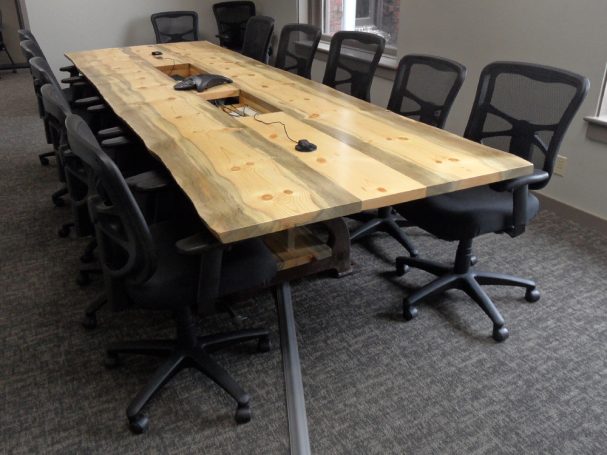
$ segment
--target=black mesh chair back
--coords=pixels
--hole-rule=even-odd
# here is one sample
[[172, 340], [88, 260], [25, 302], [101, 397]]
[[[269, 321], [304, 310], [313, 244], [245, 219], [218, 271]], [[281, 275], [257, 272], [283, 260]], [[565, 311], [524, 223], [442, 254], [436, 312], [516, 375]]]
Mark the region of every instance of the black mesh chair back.
[[245, 29], [248, 20], [256, 14], [255, 4], [250, 1], [230, 1], [213, 4], [213, 11], [217, 22], [218, 32], [218, 36], [221, 46], [234, 50], [240, 50], [243, 45]]
[[26, 40], [20, 42], [20, 46], [23, 54], [27, 62], [32, 58], [36, 57], [40, 57], [45, 58], [45, 57], [36, 40]]
[[134, 198], [116, 165], [100, 147], [92, 132], [83, 119], [75, 115], [70, 115], [65, 119], [70, 150], [81, 160], [94, 181], [93, 194], [88, 200], [91, 217], [94, 223], [102, 267], [111, 277], [124, 279], [128, 283], [137, 284], [145, 282], [155, 271], [157, 263], [157, 257], [151, 234], [143, 216]]
[[321, 31], [318, 27], [307, 24], [295, 24], [286, 24], [282, 29], [275, 62], [275, 66], [286, 71], [293, 72], [303, 77], [311, 79], [311, 69], [313, 61], [321, 36]]
[[[32, 75], [34, 88], [38, 103], [39, 114], [41, 118], [45, 118], [45, 112], [41, 92], [41, 87], [46, 84], [51, 84], [60, 90], [60, 87], [46, 60], [42, 57], [33, 57], [29, 60], [30, 70]], [[22, 42], [22, 44], [32, 42], [30, 41]]]
[[[543, 170], [552, 176], [557, 155], [564, 134], [589, 89], [589, 82], [587, 78], [564, 70], [535, 64], [511, 62], [496, 62], [489, 65], [482, 71], [471, 114], [464, 135], [467, 138], [516, 155], [533, 162], [536, 168]], [[529, 187], [533, 189], [543, 188], [550, 179], [544, 181]]]
[[46, 121], [48, 121], [54, 133], [54, 149], [61, 152], [67, 144], [67, 140], [65, 128], [65, 120], [67, 116], [72, 113], [69, 105], [60, 91], [53, 85], [49, 83], [45, 83], [40, 89]]
[[34, 57], [29, 60], [30, 67], [34, 78], [38, 82], [40, 87], [45, 84], [51, 84], [61, 91], [61, 87], [47, 61], [47, 60], [42, 57]]
[[46, 84], [41, 87], [41, 92], [45, 113], [45, 118], [57, 139], [57, 150], [59, 168], [63, 175], [63, 180], [65, 180], [72, 212], [75, 231], [78, 236], [92, 235], [93, 229], [88, 212], [87, 200], [89, 195], [89, 185], [87, 172], [83, 165], [82, 161], [69, 152], [67, 133], [65, 122], [67, 117], [72, 114], [71, 109], [61, 92], [51, 84]]
[[466, 68], [457, 62], [443, 58], [425, 55], [406, 55], [400, 60], [387, 108], [392, 111], [399, 114], [439, 128], [443, 128], [452, 105], [464, 81], [466, 73]]
[[27, 29], [19, 29], [18, 32], [19, 39], [20, 41], [24, 41], [29, 40], [37, 42], [36, 38], [35, 37], [31, 31]]
[[259, 61], [263, 63], [267, 62], [270, 43], [274, 28], [274, 19], [266, 16], [255, 16], [250, 18], [246, 25], [243, 46], [241, 52], [244, 55]]
[[156, 13], [151, 15], [151, 20], [154, 30], [156, 38], [156, 43], [169, 43], [189, 41], [198, 41], [198, 16], [196, 12], [192, 11], [168, 11], [166, 12]]
[[341, 31], [334, 34], [331, 40], [329, 54], [322, 83], [365, 101], [370, 101], [370, 90], [374, 75], [385, 46], [385, 39], [378, 35], [364, 32], [346, 31]]

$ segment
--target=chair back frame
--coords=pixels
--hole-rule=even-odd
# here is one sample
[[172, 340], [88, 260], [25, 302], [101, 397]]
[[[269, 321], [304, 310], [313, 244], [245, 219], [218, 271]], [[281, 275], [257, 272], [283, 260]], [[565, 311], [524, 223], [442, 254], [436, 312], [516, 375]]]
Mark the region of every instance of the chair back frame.
[[[543, 163], [539, 167], [549, 175], [548, 179], [536, 184], [528, 185], [532, 189], [541, 189], [547, 185], [553, 173], [558, 151], [564, 135], [589, 90], [590, 82], [586, 77], [561, 69], [537, 64], [504, 61], [491, 63], [482, 70], [473, 106], [464, 135], [468, 139], [479, 142], [487, 138], [504, 136], [510, 138], [509, 146], [507, 151], [528, 160], [532, 159], [533, 145], [543, 153]], [[509, 75], [521, 76], [530, 80], [545, 84], [559, 84], [572, 87], [574, 91], [558, 122], [546, 124], [534, 124], [525, 119], [517, 119], [497, 108], [493, 105], [492, 101], [498, 78], [504, 74]], [[489, 114], [498, 117], [510, 125], [509, 129], [497, 131], [485, 131], [484, 126]], [[552, 132], [552, 136], [547, 145], [537, 134], [543, 131]]]
[[[385, 47], [385, 39], [378, 35], [370, 33], [353, 31], [339, 31], [333, 35], [330, 44], [329, 52], [322, 84], [335, 88], [341, 84], [351, 83], [350, 94], [355, 97], [365, 101], [370, 101], [370, 90], [374, 75]], [[368, 71], [352, 72], [350, 68], [343, 67], [340, 63], [343, 42], [347, 40], [357, 41], [363, 45], [376, 45], [371, 61], [363, 63], [369, 65]], [[337, 74], [340, 68], [350, 73], [350, 77], [342, 80], [336, 80]], [[354, 61], [358, 60], [363, 62], [363, 60], [353, 55], [347, 59]], [[354, 49], [354, 53], [361, 52], [365, 52]]]
[[140, 284], [148, 280], [156, 270], [157, 262], [157, 254], [150, 231], [142, 213], [117, 166], [101, 148], [93, 134], [82, 118], [76, 115], [69, 115], [65, 121], [70, 149], [84, 164], [94, 183], [93, 194], [88, 199], [89, 212], [95, 228], [99, 249], [102, 267], [112, 278], [120, 278], [131, 284]]
[[[418, 116], [421, 122], [443, 129], [456, 96], [464, 83], [467, 71], [464, 65], [452, 60], [429, 55], [415, 54], [410, 54], [403, 57], [399, 63], [387, 108], [392, 111], [404, 116]], [[455, 77], [443, 102], [439, 104], [423, 99], [417, 94], [412, 92], [408, 84], [412, 69], [417, 65], [423, 65], [439, 72], [446, 72], [453, 73]], [[409, 98], [416, 102], [420, 107], [413, 111], [401, 112], [403, 98]]]
[[270, 44], [274, 28], [274, 19], [267, 16], [253, 16], [247, 21], [241, 53], [246, 56], [259, 61], [263, 63], [267, 63]]
[[[152, 23], [156, 39], [156, 44], [190, 41], [198, 41], [199, 37], [198, 33], [199, 23], [198, 14], [194, 11], [168, 11], [157, 13], [151, 15], [150, 19]], [[192, 20], [192, 29], [184, 32], [172, 34], [162, 30], [162, 28], [159, 23], [159, 19], [169, 18], [170, 19], [180, 18], [183, 17], [190, 17]], [[192, 34], [193, 38], [190, 40], [185, 40], [184, 35]], [[167, 37], [170, 39], [165, 39], [162, 37]]]
[[[316, 51], [322, 35], [320, 28], [309, 24], [304, 24], [294, 23], [292, 24], [287, 24], [282, 28], [279, 41], [278, 49], [275, 62], [276, 67], [283, 70], [293, 72], [293, 71], [300, 76], [311, 79], [311, 69]], [[298, 33], [303, 33], [312, 39], [310, 44], [306, 43], [300, 45], [305, 46], [309, 46], [305, 56], [295, 54], [289, 51], [289, 44], [291, 44], [291, 36]], [[287, 65], [287, 56], [296, 62], [292, 65]]]

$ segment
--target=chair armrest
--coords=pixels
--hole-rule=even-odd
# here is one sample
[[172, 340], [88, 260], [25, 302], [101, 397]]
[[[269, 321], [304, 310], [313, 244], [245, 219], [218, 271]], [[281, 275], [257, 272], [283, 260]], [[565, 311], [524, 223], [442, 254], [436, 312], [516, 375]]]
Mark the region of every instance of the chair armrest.
[[202, 231], [184, 239], [182, 239], [176, 242], [176, 247], [181, 254], [190, 255], [200, 255], [217, 249], [221, 249], [225, 246], [219, 242], [209, 231]]
[[[513, 214], [512, 221], [513, 227], [506, 231], [512, 238], [524, 233], [527, 222], [527, 206], [529, 187], [530, 184], [539, 183], [549, 178], [549, 174], [544, 171], [536, 170], [533, 174], [517, 178], [503, 182], [491, 187], [498, 191], [511, 191], [513, 195]], [[496, 185], [500, 188], [495, 188]]]
[[99, 140], [102, 140], [112, 138], [117, 136], [121, 136], [125, 134], [125, 132], [123, 128], [119, 126], [114, 126], [116, 127], [112, 127], [100, 130], [97, 132], [97, 136]]
[[72, 102], [72, 104], [76, 107], [83, 108], [102, 103], [102, 99], [98, 96], [91, 96], [93, 97], [89, 97], [77, 99]]
[[112, 138], [101, 141], [100, 145], [104, 148], [109, 148], [122, 147], [128, 145], [132, 143], [127, 137], [123, 136], [120, 136]]
[[66, 78], [65, 78], [60, 81], [64, 84], [73, 84], [82, 82], [86, 82], [83, 76], [75, 75], [77, 76], [73, 76]]
[[67, 72], [71, 75], [69, 76], [76, 76], [80, 73], [79, 72], [75, 65], [67, 65], [69, 66], [64, 66], [58, 69], [62, 72]]
[[103, 112], [107, 110], [107, 106], [103, 104], [98, 104], [90, 106], [89, 106], [86, 108], [87, 112], [92, 113], [98, 113]]
[[78, 88], [87, 89], [91, 87], [91, 86], [87, 81], [83, 79], [84, 80], [74, 82], [70, 84], [70, 87], [73, 88]]
[[154, 192], [168, 187], [172, 183], [170, 178], [169, 178], [158, 171], [152, 170], [154, 171], [149, 171], [126, 178], [126, 182], [131, 189], [140, 192]]
[[504, 181], [495, 183], [490, 185], [492, 189], [502, 192], [503, 191], [512, 191], [524, 185], [529, 185], [539, 183], [544, 181], [549, 178], [549, 174], [542, 170], [534, 170], [533, 174]]

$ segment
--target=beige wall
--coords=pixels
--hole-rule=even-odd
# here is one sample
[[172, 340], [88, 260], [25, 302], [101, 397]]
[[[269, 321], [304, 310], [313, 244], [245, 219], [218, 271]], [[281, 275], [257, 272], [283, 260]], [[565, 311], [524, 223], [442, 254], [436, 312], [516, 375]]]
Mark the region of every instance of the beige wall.
[[150, 22], [150, 15], [155, 12], [170, 10], [195, 10], [199, 15], [200, 29], [203, 39], [214, 39], [216, 32], [216, 26], [211, 9], [212, 2], [203, 0], [31, 0], [25, 0], [30, 27], [37, 38], [51, 65], [55, 69], [65, 64], [64, 52], [70, 51], [151, 43], [155, 42], [152, 26]]
[[[540, 63], [559, 67], [580, 73], [591, 79], [591, 91], [573, 122], [559, 152], [568, 157], [566, 177], [555, 176], [543, 193], [557, 200], [607, 220], [607, 145], [586, 139], [586, 124], [582, 117], [595, 113], [607, 57], [607, 0], [506, 0], [401, 0], [401, 25], [399, 33], [399, 54], [414, 53], [426, 53], [445, 56], [459, 61], [468, 67], [468, 77], [450, 115], [446, 128], [459, 134], [463, 132], [481, 69], [487, 63], [497, 60], [516, 60]], [[372, 102], [386, 106], [392, 81], [376, 77], [372, 90]], [[316, 61], [314, 66], [313, 79], [321, 80], [324, 63]], [[296, 0], [290, 0], [295, 8]]]

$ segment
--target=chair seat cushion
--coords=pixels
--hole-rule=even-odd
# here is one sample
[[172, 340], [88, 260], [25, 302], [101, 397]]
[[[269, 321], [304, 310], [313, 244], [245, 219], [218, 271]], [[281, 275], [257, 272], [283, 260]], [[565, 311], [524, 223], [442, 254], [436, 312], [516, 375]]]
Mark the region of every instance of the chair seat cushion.
[[[157, 250], [158, 263], [155, 273], [143, 284], [127, 286], [127, 293], [136, 306], [154, 310], [168, 310], [188, 305], [193, 305], [196, 301], [200, 265], [201, 261], [200, 257], [180, 254], [175, 246], [177, 241], [192, 234], [191, 229], [189, 231], [183, 227], [183, 223], [166, 222], [153, 225], [150, 228]], [[236, 244], [224, 250], [219, 291], [220, 296], [252, 288], [265, 286], [274, 278], [277, 268], [275, 259], [261, 240], [253, 239]]]
[[[509, 192], [502, 192], [496, 191], [487, 186], [477, 187], [418, 200], [396, 206], [395, 209], [409, 221], [443, 240], [459, 240], [470, 239], [486, 233], [501, 232], [511, 228], [513, 216], [513, 194]], [[539, 203], [536, 197], [528, 193], [526, 218], [529, 222], [539, 211]]]

